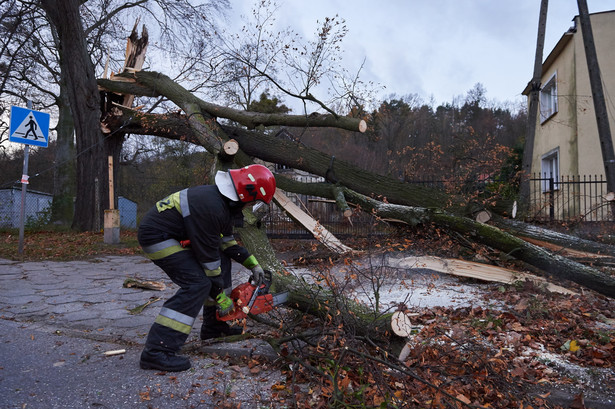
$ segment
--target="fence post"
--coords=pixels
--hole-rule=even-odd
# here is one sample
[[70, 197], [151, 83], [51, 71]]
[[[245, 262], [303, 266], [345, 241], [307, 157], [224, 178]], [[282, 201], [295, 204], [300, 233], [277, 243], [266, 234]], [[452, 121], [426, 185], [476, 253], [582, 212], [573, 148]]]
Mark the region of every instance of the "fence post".
[[550, 221], [553, 222], [555, 217], [554, 206], [554, 179], [552, 175], [549, 179], [549, 211]]

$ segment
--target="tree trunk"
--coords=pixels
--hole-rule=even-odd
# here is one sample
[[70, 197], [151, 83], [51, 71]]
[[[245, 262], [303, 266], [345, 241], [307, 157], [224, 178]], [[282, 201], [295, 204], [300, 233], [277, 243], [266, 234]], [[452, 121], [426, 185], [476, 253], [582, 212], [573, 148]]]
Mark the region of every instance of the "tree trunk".
[[69, 103], [66, 97], [66, 91], [62, 83], [58, 104], [59, 110], [59, 115], [57, 127], [57, 137], [55, 159], [56, 166], [54, 169], [54, 186], [52, 212], [52, 222], [57, 223], [63, 226], [70, 226], [73, 219], [74, 207], [75, 185], [75, 155], [74, 132], [74, 125]]
[[547, 242], [566, 248], [569, 248], [574, 250], [608, 256], [615, 257], [615, 246], [582, 239], [578, 237], [562, 233], [557, 232], [525, 223], [508, 219], [497, 218], [492, 221], [497, 226], [515, 236], [525, 237]]
[[82, 231], [93, 230], [100, 222], [102, 215], [96, 212], [97, 194], [101, 195], [102, 192], [95, 192], [95, 179], [98, 178], [98, 186], [104, 186], [107, 179], [105, 173], [106, 168], [101, 160], [104, 156], [103, 138], [100, 129], [100, 98], [94, 70], [89, 55], [79, 12], [80, 0], [42, 0], [41, 4], [58, 35], [60, 45], [59, 49], [61, 70], [63, 79], [68, 86], [67, 91], [75, 126], [76, 135], [77, 161], [76, 174], [77, 178], [75, 212], [72, 228]]
[[[257, 131], [251, 131], [229, 126], [220, 126], [226, 138], [238, 140], [241, 153], [269, 162], [276, 163], [324, 177], [330, 169], [334, 172], [338, 183], [363, 194], [376, 197], [386, 201], [412, 206], [433, 207], [440, 208], [450, 203], [452, 198], [440, 191], [419, 185], [405, 183], [386, 176], [375, 174], [343, 161], [337, 159], [333, 161], [330, 155], [304, 145]], [[159, 135], [175, 139], [186, 140], [197, 143], [201, 142], [187, 125], [184, 117], [167, 115], [161, 116], [144, 114], [125, 110], [120, 118], [107, 118], [106, 127], [124, 126], [125, 131], [137, 134]], [[116, 91], [121, 89], [114, 85]], [[238, 158], [243, 157], [239, 153]]]
[[[615, 299], [615, 279], [595, 269], [550, 252], [505, 232], [493, 226], [480, 223], [465, 217], [459, 216], [436, 209], [427, 209], [420, 207], [412, 207], [381, 202], [356, 193], [350, 190], [346, 189], [344, 193], [349, 202], [360, 205], [361, 209], [382, 218], [400, 220], [410, 225], [427, 224], [433, 224], [461, 234], [468, 239], [478, 242], [498, 250], [510, 256], [527, 263], [559, 279], [568, 280]], [[330, 187], [325, 184], [304, 184], [279, 176], [276, 180], [280, 188], [291, 192], [333, 198]]]
[[267, 270], [281, 272], [284, 268], [280, 261], [276, 258], [275, 253], [268, 240], [265, 227], [260, 222], [253, 212], [244, 208], [244, 226], [235, 229], [240, 236], [242, 242], [248, 249]]

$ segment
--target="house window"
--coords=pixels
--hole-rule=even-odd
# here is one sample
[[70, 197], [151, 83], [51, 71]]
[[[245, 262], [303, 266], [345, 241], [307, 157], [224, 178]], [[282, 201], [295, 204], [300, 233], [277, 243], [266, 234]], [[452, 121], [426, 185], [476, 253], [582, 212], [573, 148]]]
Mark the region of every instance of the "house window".
[[559, 148], [558, 148], [544, 155], [541, 160], [542, 186], [542, 191], [546, 192], [559, 189]]
[[545, 122], [548, 119], [552, 116], [557, 113], [558, 109], [557, 96], [557, 78], [555, 73], [546, 83], [542, 88], [540, 94], [540, 113], [541, 123]]

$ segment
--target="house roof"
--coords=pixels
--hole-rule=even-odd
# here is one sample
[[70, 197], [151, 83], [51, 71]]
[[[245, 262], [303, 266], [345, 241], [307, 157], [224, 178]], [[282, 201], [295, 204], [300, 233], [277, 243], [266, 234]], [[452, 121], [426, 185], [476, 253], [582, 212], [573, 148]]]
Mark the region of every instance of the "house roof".
[[[38, 191], [30, 189], [27, 189], [27, 193], [42, 195], [48, 196], [52, 197], [54, 195], [46, 192]], [[1, 188], [0, 191], [14, 191], [21, 192], [23, 188], [19, 187], [11, 187], [9, 188]]]
[[[560, 55], [567, 45], [573, 38], [574, 35], [577, 31], [577, 27], [578, 15], [572, 19], [573, 25], [565, 32], [552, 50], [544, 61], [542, 65], [542, 72], [545, 73], [553, 63], [558, 56]], [[523, 90], [522, 95], [529, 95], [531, 88], [531, 79]], [[615, 9], [610, 11], [607, 11], [595, 13], [590, 13], [590, 16], [596, 15], [598, 14], [615, 13]]]
[[[542, 73], [545, 73], [551, 65], [555, 60], [561, 53], [572, 39], [577, 30], [576, 29], [576, 23], [563, 35], [552, 50], [544, 61], [542, 65]], [[522, 95], [529, 95], [531, 88], [531, 79], [523, 90]]]

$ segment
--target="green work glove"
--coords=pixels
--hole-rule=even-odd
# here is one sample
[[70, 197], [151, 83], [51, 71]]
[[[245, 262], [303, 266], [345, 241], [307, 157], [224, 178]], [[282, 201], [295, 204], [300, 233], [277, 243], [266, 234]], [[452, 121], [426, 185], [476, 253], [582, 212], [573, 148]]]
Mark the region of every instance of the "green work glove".
[[216, 296], [216, 306], [219, 316], [224, 316], [228, 314], [234, 310], [234, 305], [232, 300], [223, 292], [222, 292]]

